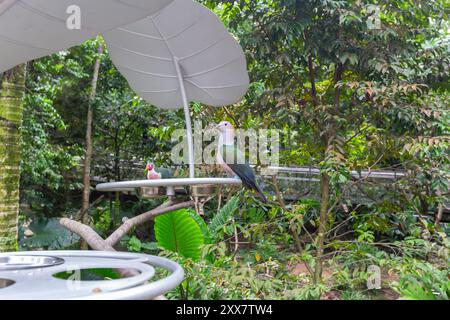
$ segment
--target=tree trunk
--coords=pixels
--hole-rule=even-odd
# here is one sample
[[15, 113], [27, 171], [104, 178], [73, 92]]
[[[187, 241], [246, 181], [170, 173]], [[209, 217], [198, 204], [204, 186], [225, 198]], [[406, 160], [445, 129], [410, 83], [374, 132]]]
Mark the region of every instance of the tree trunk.
[[0, 252], [5, 251], [16, 251], [18, 248], [18, 226], [19, 204], [20, 170], [21, 152], [21, 135], [20, 128], [22, 124], [23, 112], [23, 98], [25, 91], [26, 64], [23, 64], [3, 74], [1, 85], [0, 102]]
[[[440, 223], [442, 220], [442, 219], [444, 208], [443, 204], [439, 204], [435, 219], [435, 227], [438, 231], [440, 224]], [[427, 214], [427, 212], [424, 213]]]
[[[120, 126], [120, 121], [118, 121], [119, 124], [118, 124], [114, 140], [115, 153], [114, 164], [114, 180], [117, 181], [121, 181], [120, 160], [121, 152], [120, 154], [121, 148], [120, 150], [119, 136]], [[120, 217], [121, 200], [120, 193], [121, 192], [115, 192], [114, 210], [112, 216], [110, 217], [111, 219], [111, 224], [114, 229], [116, 225], [116, 221], [118, 221]], [[120, 106], [119, 109], [120, 111]]]
[[321, 176], [321, 190], [320, 221], [318, 233], [317, 238], [317, 246], [316, 261], [314, 278], [314, 282], [317, 283], [321, 281], [323, 268], [323, 258], [325, 234], [327, 229], [328, 215], [329, 198], [330, 186], [330, 177], [324, 172]]
[[[103, 46], [104, 45], [100, 44], [98, 50], [98, 56], [95, 63], [94, 68], [90, 94], [89, 99], [87, 117], [87, 122], [85, 142], [85, 147], [86, 149], [85, 154], [83, 174], [83, 184], [84, 186], [83, 191], [82, 206], [81, 210], [80, 219], [84, 224], [88, 224], [88, 220], [89, 216], [87, 211], [89, 210], [90, 198], [90, 177], [92, 156], [93, 152], [92, 139], [93, 110], [93, 106], [96, 95], [98, 78], [101, 60], [101, 56], [103, 52]], [[87, 250], [87, 244], [84, 242], [82, 242], [82, 248]]]
[[[316, 246], [317, 250], [316, 255], [316, 262], [314, 276], [314, 282], [317, 283], [321, 281], [323, 269], [323, 259], [325, 235], [326, 235], [328, 222], [329, 201], [330, 195], [330, 176], [326, 173], [321, 173], [321, 189], [320, 212], [320, 219], [317, 238], [316, 239]], [[334, 140], [332, 136], [333, 129], [332, 128], [332, 122], [325, 126], [327, 130], [323, 132], [322, 139], [324, 150], [324, 159], [326, 159], [330, 151], [330, 142]], [[334, 113], [338, 113], [340, 108], [340, 98], [341, 92], [339, 87], [335, 86], [334, 99]], [[343, 64], [338, 63], [335, 73], [334, 80], [335, 85], [337, 85], [341, 80], [345, 69]], [[340, 37], [340, 31], [339, 29], [338, 38]], [[310, 64], [310, 71], [311, 69], [311, 62]]]

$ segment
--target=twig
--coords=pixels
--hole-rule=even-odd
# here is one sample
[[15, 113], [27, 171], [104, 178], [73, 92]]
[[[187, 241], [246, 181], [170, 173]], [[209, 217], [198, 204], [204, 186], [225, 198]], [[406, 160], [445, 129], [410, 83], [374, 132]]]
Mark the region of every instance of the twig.
[[326, 234], [328, 235], [329, 234], [335, 230], [339, 229], [342, 226], [355, 217], [351, 216], [345, 220], [334, 227], [328, 231], [327, 232]]
[[234, 248], [234, 261], [237, 262], [237, 253], [239, 249], [239, 240], [237, 228], [235, 223], [233, 220], [234, 228], [234, 235], [235, 239]]
[[218, 196], [218, 201], [217, 214], [219, 214], [221, 207], [222, 196], [223, 188], [222, 190], [223, 186], [221, 185], [220, 184]]
[[230, 112], [226, 106], [225, 105], [224, 109], [226, 113], [234, 122], [237, 127], [240, 127], [240, 123], [236, 117], [234, 117], [234, 115]]
[[94, 201], [89, 207], [82, 211], [80, 210], [77, 214], [78, 220], [81, 220], [81, 216], [82, 217], [95, 206], [104, 198], [104, 195], [102, 195]]
[[345, 146], [349, 143], [352, 141], [350, 140], [352, 140], [358, 136], [364, 131], [370, 127], [367, 126], [363, 126], [363, 127], [359, 129], [356, 133], [344, 142], [343, 146]]
[[275, 175], [272, 175], [272, 181], [276, 194], [276, 195], [281, 207], [283, 208], [283, 210], [287, 211], [285, 203], [283, 198], [282, 197]]
[[[197, 205], [198, 207], [197, 213], [201, 216], [205, 216], [204, 209], [205, 204], [214, 198], [214, 196], [209, 196], [209, 197], [203, 200], [199, 200]], [[196, 199], [198, 199], [197, 196]]]

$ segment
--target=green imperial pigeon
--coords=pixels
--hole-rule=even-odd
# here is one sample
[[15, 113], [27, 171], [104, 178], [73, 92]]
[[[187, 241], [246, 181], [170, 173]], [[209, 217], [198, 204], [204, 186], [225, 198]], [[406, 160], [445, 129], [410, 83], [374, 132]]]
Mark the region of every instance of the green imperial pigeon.
[[255, 178], [254, 172], [246, 160], [244, 155], [235, 144], [234, 140], [235, 134], [234, 127], [228, 121], [221, 121], [216, 127], [220, 133], [219, 138], [217, 157], [217, 163], [221, 165], [227, 174], [231, 177], [239, 177], [246, 188], [256, 191], [265, 204], [267, 199], [258, 185]]

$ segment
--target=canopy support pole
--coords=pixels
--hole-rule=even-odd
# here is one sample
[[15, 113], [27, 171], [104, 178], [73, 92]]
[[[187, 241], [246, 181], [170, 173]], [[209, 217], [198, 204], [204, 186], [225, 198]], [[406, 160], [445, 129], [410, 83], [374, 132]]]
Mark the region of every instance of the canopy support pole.
[[184, 81], [178, 58], [174, 57], [174, 63], [176, 70], [180, 88], [181, 95], [185, 116], [188, 147], [189, 163], [189, 178], [195, 178], [195, 171], [194, 150], [193, 136], [192, 129], [192, 125], [189, 107], [189, 103], [187, 99], [186, 90], [185, 91]]

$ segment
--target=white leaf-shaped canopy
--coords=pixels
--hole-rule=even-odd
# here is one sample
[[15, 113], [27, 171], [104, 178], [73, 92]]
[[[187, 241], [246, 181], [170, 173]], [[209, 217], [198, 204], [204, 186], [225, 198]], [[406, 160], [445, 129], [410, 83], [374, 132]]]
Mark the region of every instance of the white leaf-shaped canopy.
[[[114, 28], [131, 23], [153, 14], [169, 4], [172, 0], [0, 0], [0, 72], [3, 72], [21, 63], [67, 49]], [[81, 30], [72, 30], [67, 27], [67, 20], [70, 16], [69, 7], [74, 5], [79, 6], [81, 15]]]
[[[185, 112], [189, 154], [190, 178], [194, 178], [194, 160], [192, 130], [188, 101], [196, 101], [213, 106], [228, 105], [239, 101], [248, 89], [249, 81], [244, 53], [237, 41], [230, 35], [220, 20], [207, 8], [191, 0], [0, 0], [0, 73], [21, 63], [67, 49], [99, 34], [103, 34], [113, 61], [128, 81], [133, 89], [150, 103], [162, 108], [176, 108], [183, 107]], [[68, 28], [67, 21], [72, 13], [68, 8], [78, 6], [81, 14], [81, 30]]]
[[[231, 36], [222, 23], [211, 11], [199, 3], [189, 0], [176, 0], [156, 14], [126, 26], [115, 29], [104, 34], [104, 38], [108, 47], [111, 59], [128, 81], [131, 87], [144, 99], [160, 108], [179, 108], [183, 106], [183, 91], [185, 88], [185, 98], [190, 101], [196, 101], [213, 106], [219, 106], [228, 105], [239, 101], [248, 89], [249, 81], [245, 56], [242, 49], [236, 40]], [[184, 84], [180, 85], [180, 72]]]

